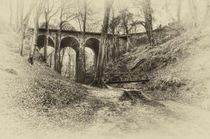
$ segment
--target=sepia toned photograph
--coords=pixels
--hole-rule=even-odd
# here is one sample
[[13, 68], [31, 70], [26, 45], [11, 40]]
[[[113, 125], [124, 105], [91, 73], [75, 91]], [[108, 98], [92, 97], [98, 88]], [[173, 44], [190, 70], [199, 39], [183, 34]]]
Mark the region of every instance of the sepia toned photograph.
[[210, 0], [0, 0], [0, 125], [0, 139], [210, 139]]

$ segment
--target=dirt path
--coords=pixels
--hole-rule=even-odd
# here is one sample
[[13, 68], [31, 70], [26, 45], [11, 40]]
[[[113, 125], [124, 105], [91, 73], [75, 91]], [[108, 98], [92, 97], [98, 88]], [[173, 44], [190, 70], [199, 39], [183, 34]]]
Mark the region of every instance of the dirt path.
[[119, 98], [123, 93], [123, 90], [121, 89], [115, 88], [111, 88], [111, 87], [108, 89], [100, 89], [93, 87], [87, 86], [85, 85], [86, 88], [88, 88], [88, 92], [90, 93], [90, 96], [94, 96], [101, 99], [108, 100], [114, 102], [118, 102]]
[[[142, 104], [138, 104], [134, 106], [127, 104], [127, 108], [123, 107], [128, 112], [121, 113], [119, 117], [119, 115], [114, 115], [113, 113], [109, 115], [105, 115], [107, 108], [111, 108], [108, 106], [100, 110], [102, 116], [99, 112], [97, 117], [98, 121], [92, 128], [89, 132], [91, 131], [94, 133], [96, 130], [100, 135], [104, 135], [104, 137], [111, 138], [115, 137], [134, 138], [142, 137], [147, 138], [174, 138], [172, 139], [181, 138], [185, 139], [196, 138], [201, 138], [206, 139], [210, 137], [210, 131], [209, 133], [210, 125], [210, 111], [196, 104], [193, 105], [181, 103], [173, 101], [162, 101], [161, 103], [166, 106], [163, 108], [157, 107], [153, 107], [146, 105]], [[122, 89], [98, 89], [90, 88], [90, 94], [106, 101], [110, 101], [114, 103], [120, 108], [122, 112], [121, 105], [126, 104], [122, 102], [119, 102], [119, 98], [122, 94]], [[205, 101], [210, 101], [209, 99]]]

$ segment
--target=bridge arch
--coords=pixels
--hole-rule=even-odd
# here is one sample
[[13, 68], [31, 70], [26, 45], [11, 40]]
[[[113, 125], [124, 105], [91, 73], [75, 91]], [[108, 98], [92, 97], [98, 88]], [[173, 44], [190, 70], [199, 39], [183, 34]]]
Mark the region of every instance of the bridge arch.
[[85, 43], [85, 47], [87, 47], [93, 50], [94, 53], [96, 58], [97, 58], [99, 49], [100, 41], [99, 39], [95, 38], [89, 38], [87, 39], [86, 39]]
[[100, 42], [99, 39], [91, 37], [89, 38], [87, 38], [84, 45], [85, 49], [85, 60], [86, 76], [85, 74], [86, 78], [85, 83], [90, 84], [94, 79], [94, 71], [96, 70], [97, 60], [98, 55], [99, 47]]
[[70, 47], [73, 48], [78, 54], [80, 44], [79, 43], [78, 39], [74, 38], [76, 37], [69, 36], [65, 36], [67, 37], [63, 37], [61, 40], [61, 44], [60, 47], [61, 49], [66, 47]]
[[[55, 66], [54, 65], [54, 60], [53, 62], [54, 56], [55, 44], [53, 39], [50, 35], [48, 38], [47, 54], [47, 64], [51, 67]], [[39, 50], [39, 52], [43, 57], [44, 55], [44, 48], [46, 41], [46, 35], [44, 34], [40, 34], [38, 37], [37, 46]]]
[[77, 70], [79, 65], [78, 64], [78, 59], [79, 47], [80, 45], [78, 41], [75, 37], [69, 36], [65, 36], [67, 37], [63, 37], [61, 41], [60, 46], [61, 52], [60, 50], [61, 55], [61, 59], [62, 67], [61, 72], [62, 70], [62, 75], [67, 76], [65, 77], [70, 77], [74, 79], [77, 79], [77, 74], [78, 70]]
[[[43, 48], [45, 44], [46, 39], [46, 35], [39, 35], [38, 38], [38, 42], [37, 40], [38, 44], [37, 45], [39, 49]], [[53, 39], [50, 35], [48, 38], [48, 46], [50, 46], [54, 48], [55, 44]]]
[[92, 39], [97, 40], [99, 43], [100, 41], [100, 39], [96, 37], [87, 37], [85, 40], [85, 44], [88, 40]]
[[78, 42], [79, 43], [80, 42], [78, 38], [77, 37], [73, 35], [69, 35], [65, 34], [66, 35], [62, 35], [61, 40], [62, 42], [62, 40], [67, 38], [71, 38]]

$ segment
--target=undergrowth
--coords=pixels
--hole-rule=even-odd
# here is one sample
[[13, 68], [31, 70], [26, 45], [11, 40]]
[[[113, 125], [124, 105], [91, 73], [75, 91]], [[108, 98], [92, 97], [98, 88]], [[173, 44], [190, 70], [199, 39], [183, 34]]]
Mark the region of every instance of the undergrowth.
[[128, 81], [137, 80], [135, 81], [147, 79], [150, 81], [146, 83], [141, 83], [135, 82], [137, 83], [123, 84], [116, 84], [112, 86], [118, 87], [122, 87], [128, 89], [138, 89], [142, 90], [146, 93], [150, 94], [154, 99], [158, 99], [162, 100], [169, 99], [175, 99], [181, 97], [180, 91], [183, 87], [187, 85], [190, 79], [185, 79], [181, 77], [174, 75], [171, 71], [176, 66], [177, 72], [183, 70], [177, 68], [177, 64], [181, 63], [187, 58], [194, 54], [194, 48], [197, 42], [204, 37], [200, 33], [192, 32], [183, 32], [178, 36], [173, 39], [166, 42], [160, 45], [155, 46], [151, 46], [147, 44], [142, 44], [144, 45], [136, 46], [132, 51], [128, 52], [118, 59], [115, 63], [111, 63], [106, 70], [106, 79], [108, 82], [117, 81]]

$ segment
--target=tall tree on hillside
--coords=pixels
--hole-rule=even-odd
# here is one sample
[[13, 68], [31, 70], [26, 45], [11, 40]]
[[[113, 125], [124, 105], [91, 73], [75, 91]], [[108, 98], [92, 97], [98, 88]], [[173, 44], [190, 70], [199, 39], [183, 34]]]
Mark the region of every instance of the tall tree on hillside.
[[83, 31], [84, 14], [84, 10], [86, 10], [86, 31], [95, 31], [98, 27], [99, 22], [98, 21], [96, 16], [95, 16], [96, 14], [92, 8], [92, 2], [94, 1], [88, 0], [77, 0], [76, 11], [75, 9], [76, 13], [76, 17], [75, 18], [79, 26], [80, 31]]
[[105, 85], [103, 80], [104, 66], [105, 47], [107, 47], [106, 44], [107, 46], [106, 40], [107, 42], [107, 36], [109, 25], [109, 20], [111, 8], [114, 0], [106, 0], [104, 1], [105, 7], [105, 9], [103, 22], [101, 39], [99, 48], [99, 52], [97, 62], [96, 72], [94, 80], [92, 84], [93, 85], [99, 87], [104, 87]]
[[86, 67], [85, 62], [86, 64], [85, 59], [85, 37], [86, 33], [87, 17], [88, 11], [87, 7], [88, 9], [87, 4], [87, 0], [83, 0], [83, 11], [81, 15], [82, 19], [82, 27], [83, 25], [82, 34], [82, 41], [79, 47], [78, 60], [78, 64], [79, 66], [77, 68], [77, 82], [82, 83], [85, 81], [85, 74], [86, 70], [85, 65]]
[[[151, 0], [140, 0], [135, 3], [136, 4], [137, 4], [141, 6], [141, 13], [138, 15], [139, 19], [136, 23], [135, 21], [134, 24], [140, 24], [145, 28], [148, 40], [151, 46], [152, 44], [152, 46], [155, 45], [155, 41], [153, 35], [153, 10], [151, 6]], [[143, 14], [143, 18], [142, 16]]]
[[129, 9], [125, 9], [121, 11], [120, 10], [121, 24], [121, 25], [123, 29], [124, 30], [127, 37], [127, 46], [126, 44], [127, 48], [126, 46], [126, 53], [129, 49], [129, 46], [132, 45], [132, 44], [129, 37], [129, 33], [131, 29], [130, 24], [132, 22], [133, 18], [133, 14], [132, 13], [127, 10]]
[[49, 25], [52, 18], [52, 17], [56, 15], [58, 11], [58, 8], [56, 11], [55, 6], [56, 5], [55, 0], [52, 0], [48, 1], [50, 0], [45, 0], [44, 11], [45, 24], [46, 34], [44, 49], [44, 57], [43, 59], [46, 64], [47, 60], [47, 49], [49, 38]]
[[39, 24], [39, 20], [41, 15], [43, 11], [43, 1], [45, 0], [37, 0], [35, 5], [34, 20], [34, 25], [33, 40], [33, 44], [31, 46], [29, 55], [28, 62], [33, 65], [34, 61], [34, 57], [36, 48], [37, 46], [38, 40]]
[[58, 28], [59, 28], [57, 33], [56, 42], [57, 42], [55, 46], [54, 64], [54, 69], [60, 73], [61, 73], [61, 69], [62, 67], [60, 51], [61, 39], [61, 32], [63, 28], [63, 26], [75, 18], [75, 15], [73, 11], [72, 10], [72, 9], [74, 5], [73, 5], [71, 0], [62, 0], [60, 1], [59, 12], [59, 23]]
[[[90, 10], [88, 6], [87, 0], [82, 0], [82, 3], [81, 0], [77, 0], [76, 13], [74, 14], [76, 14], [75, 18], [79, 26], [80, 31], [84, 32], [84, 27], [86, 31], [87, 27], [87, 16], [91, 15], [89, 13], [90, 11], [88, 10]], [[85, 22], [85, 27], [84, 25]]]
[[25, 9], [24, 6], [25, 2], [24, 4], [24, 0], [20, 1], [18, 1], [19, 4], [17, 5], [21, 6], [19, 8], [20, 11], [18, 12], [19, 16], [18, 14], [19, 20], [19, 24], [17, 29], [17, 33], [21, 35], [18, 35], [21, 37], [19, 38], [20, 44], [19, 43], [20, 50], [20, 55], [23, 56], [23, 52], [24, 42], [25, 36], [28, 26], [31, 15], [33, 10], [34, 4], [35, 3], [32, 3], [28, 6], [30, 7], [28, 11], [27, 10], [24, 15], [24, 10]]
[[141, 22], [143, 21], [134, 20], [134, 14], [132, 13], [127, 9], [124, 9], [120, 11], [120, 15], [119, 16], [121, 20], [121, 26], [125, 33], [127, 37], [126, 53], [129, 49], [131, 45], [132, 47], [133, 45], [130, 39], [129, 34], [130, 34], [132, 29], [138, 25], [143, 23]]
[[154, 43], [153, 32], [153, 15], [152, 17], [153, 11], [151, 5], [151, 0], [143, 0], [142, 7], [143, 8], [144, 20], [145, 20], [144, 23], [145, 21], [144, 25], [148, 38], [150, 45], [154, 45], [155, 41]]
[[112, 51], [112, 59], [115, 60], [116, 60], [117, 56], [118, 58], [119, 44], [119, 37], [120, 27], [121, 29], [120, 24], [121, 20], [120, 16], [116, 16], [115, 18], [115, 13], [113, 7], [112, 9], [112, 19], [110, 20], [109, 29], [112, 35], [112, 46], [113, 44]]

